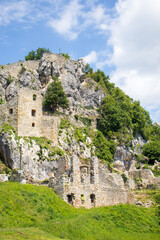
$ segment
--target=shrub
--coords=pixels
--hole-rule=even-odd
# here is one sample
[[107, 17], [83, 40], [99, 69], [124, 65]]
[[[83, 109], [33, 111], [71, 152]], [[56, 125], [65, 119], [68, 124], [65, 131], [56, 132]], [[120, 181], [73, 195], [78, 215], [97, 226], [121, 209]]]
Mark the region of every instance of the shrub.
[[160, 175], [160, 171], [156, 165], [154, 169], [152, 169], [152, 171], [155, 177], [159, 177]]
[[123, 179], [124, 183], [126, 183], [128, 178], [127, 177], [123, 172], [121, 175]]
[[66, 54], [64, 53], [60, 53], [60, 55], [65, 57], [65, 60], [69, 60], [70, 58], [70, 57], [67, 52]]
[[79, 117], [76, 113], [74, 116], [77, 121]]
[[85, 125], [89, 127], [91, 126], [92, 120], [86, 117], [80, 117], [81, 122]]
[[74, 134], [75, 138], [79, 144], [79, 142], [85, 142], [86, 140], [86, 136], [84, 134], [82, 129], [80, 129], [76, 128]]
[[12, 81], [13, 83], [13, 79], [10, 74], [9, 74], [6, 80], [7, 80], [7, 85], [9, 85]]
[[61, 129], [65, 129], [70, 127], [71, 125], [69, 121], [65, 119], [61, 119], [60, 126]]
[[156, 160], [160, 161], [160, 141], [156, 140], [154, 141], [152, 141], [148, 143], [144, 144], [143, 149], [143, 154], [148, 157], [148, 158], [152, 160]]
[[96, 151], [95, 152], [97, 157], [101, 159], [102, 161], [107, 162], [111, 162], [113, 161], [113, 157], [115, 150], [115, 145], [114, 141], [107, 141], [107, 140], [104, 136], [100, 131], [97, 131], [97, 132], [94, 137], [93, 142], [94, 146], [96, 147]]
[[138, 163], [135, 164], [136, 169], [140, 169], [140, 164]]
[[35, 51], [33, 50], [29, 52], [27, 56], [25, 56], [25, 59], [26, 61], [31, 60], [38, 60], [42, 57], [44, 53], [50, 53], [50, 50], [46, 48], [39, 48]]

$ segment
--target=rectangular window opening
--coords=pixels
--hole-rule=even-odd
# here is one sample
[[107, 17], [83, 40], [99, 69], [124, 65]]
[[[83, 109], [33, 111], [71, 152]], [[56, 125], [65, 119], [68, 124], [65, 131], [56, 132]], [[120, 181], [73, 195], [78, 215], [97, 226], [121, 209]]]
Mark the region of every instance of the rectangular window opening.
[[36, 110], [32, 109], [31, 112], [31, 116], [35, 117], [36, 115]]
[[35, 123], [32, 123], [32, 127], [35, 127]]
[[35, 102], [37, 97], [36, 94], [33, 94], [33, 99]]

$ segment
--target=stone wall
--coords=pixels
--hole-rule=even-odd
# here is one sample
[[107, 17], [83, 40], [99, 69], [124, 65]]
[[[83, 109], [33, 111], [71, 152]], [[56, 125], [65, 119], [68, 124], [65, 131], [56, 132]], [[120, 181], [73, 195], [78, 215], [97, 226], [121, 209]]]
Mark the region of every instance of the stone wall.
[[41, 132], [42, 136], [43, 136], [51, 140], [57, 145], [58, 145], [58, 134], [60, 122], [60, 117], [52, 116], [48, 116], [42, 115], [42, 121]]
[[58, 170], [55, 181], [52, 186], [55, 190], [57, 194], [61, 196], [64, 200], [75, 207], [82, 207], [89, 208], [93, 207], [100, 206], [112, 205], [122, 203], [130, 203], [130, 197], [128, 191], [124, 187], [123, 179], [120, 175], [113, 173], [106, 173], [99, 163], [97, 158], [93, 157], [88, 164], [82, 164], [76, 154], [69, 159], [61, 158], [58, 163]]
[[5, 123], [10, 124], [14, 127], [16, 131], [19, 136], [26, 136], [45, 137], [51, 140], [57, 145], [58, 143], [58, 134], [60, 122], [60, 117], [54, 116], [55, 115], [48, 116], [50, 115], [44, 115], [42, 111], [42, 97], [40, 92], [36, 91], [26, 88], [21, 88], [19, 91], [18, 96], [14, 97], [5, 104], [0, 105], [0, 112], [1, 110], [0, 119], [0, 125], [4, 124]]
[[27, 88], [24, 88], [20, 90], [18, 97], [18, 135], [21, 136], [34, 136], [38, 137], [42, 136], [41, 132], [42, 112], [42, 100], [41, 95], [39, 92], [35, 91], [33, 91]]
[[18, 112], [17, 114], [18, 103], [17, 98], [15, 98], [9, 101], [5, 104], [0, 105], [0, 125], [5, 124], [11, 124], [15, 129], [17, 132], [17, 116]]

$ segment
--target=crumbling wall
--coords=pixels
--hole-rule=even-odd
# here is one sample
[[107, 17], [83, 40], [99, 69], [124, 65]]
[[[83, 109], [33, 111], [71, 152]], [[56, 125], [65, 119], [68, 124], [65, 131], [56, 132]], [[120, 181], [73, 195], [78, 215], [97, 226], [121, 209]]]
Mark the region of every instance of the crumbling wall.
[[41, 130], [42, 114], [42, 98], [40, 93], [36, 91], [33, 91], [27, 88], [24, 88], [20, 90], [18, 97], [18, 135], [21, 136], [34, 136], [38, 137], [42, 136]]
[[43, 136], [51, 140], [57, 145], [58, 145], [58, 136], [60, 121], [60, 117], [52, 116], [48, 116], [42, 115], [42, 119], [41, 132], [42, 136]]
[[0, 125], [4, 124], [8, 124], [12, 125], [15, 129], [16, 131], [18, 130], [17, 125], [17, 117], [18, 101], [16, 96], [15, 98], [14, 98], [6, 103], [5, 103], [1, 105], [0, 106]]
[[88, 165], [81, 164], [79, 158], [75, 155], [70, 158], [68, 164], [66, 159], [61, 158], [61, 159], [58, 163], [58, 170], [55, 183], [52, 187], [56, 189], [56, 193], [60, 195], [64, 200], [75, 207], [82, 207], [89, 208], [99, 206], [104, 206], [117, 204], [122, 203], [130, 203], [130, 197], [128, 191], [124, 187], [124, 183], [122, 178], [120, 175], [113, 173], [108, 173], [104, 171], [103, 167], [100, 166], [97, 158], [93, 156]]

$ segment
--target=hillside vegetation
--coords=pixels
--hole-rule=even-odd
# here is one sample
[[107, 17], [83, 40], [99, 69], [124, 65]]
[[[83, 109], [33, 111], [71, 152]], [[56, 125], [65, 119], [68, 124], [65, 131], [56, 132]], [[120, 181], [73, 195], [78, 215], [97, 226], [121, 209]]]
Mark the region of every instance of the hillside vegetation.
[[109, 207], [94, 208], [89, 210], [85, 209], [75, 209], [67, 204], [50, 189], [44, 186], [24, 185], [17, 183], [8, 183], [0, 183], [0, 239], [39, 239], [43, 240], [62, 239], [85, 239], [90, 240], [94, 239], [101, 240], [105, 239], [112, 240], [126, 240], [159, 239], [160, 228], [159, 223], [160, 222], [158, 209], [157, 207], [146, 209], [131, 205], [121, 205]]
[[[151, 142], [144, 145], [143, 155], [148, 157], [148, 161], [153, 164], [155, 159], [156, 160], [160, 161], [160, 125], [152, 123], [149, 113], [141, 106], [139, 101], [135, 101], [127, 95], [120, 89], [110, 82], [110, 78], [104, 74], [104, 72], [98, 69], [95, 73], [87, 63], [86, 68], [86, 78], [90, 78], [94, 80], [98, 84], [96, 88], [102, 88], [106, 94], [106, 96], [103, 100], [98, 110], [100, 117], [98, 121], [98, 128], [103, 134], [106, 138], [109, 141], [116, 138], [120, 144], [124, 144], [132, 147], [131, 140], [139, 134], [146, 140]], [[112, 151], [108, 152], [105, 153], [109, 156], [109, 162], [111, 161], [113, 152]]]

